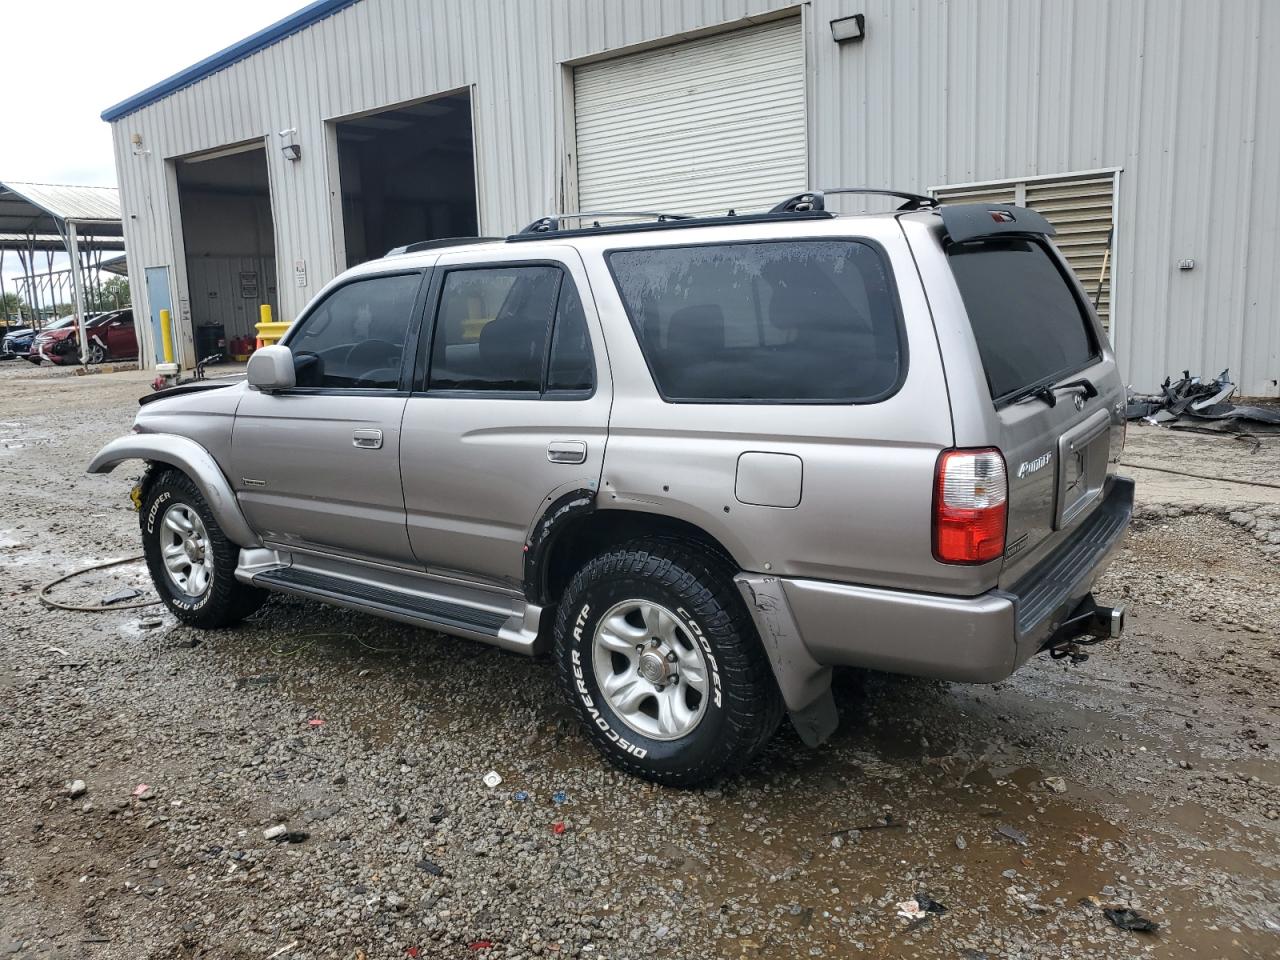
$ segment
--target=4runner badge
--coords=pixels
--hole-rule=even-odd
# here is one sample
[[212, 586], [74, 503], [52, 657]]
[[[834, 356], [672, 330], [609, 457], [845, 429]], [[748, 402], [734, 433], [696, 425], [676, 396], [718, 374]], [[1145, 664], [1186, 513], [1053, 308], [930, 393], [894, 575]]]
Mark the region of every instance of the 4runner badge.
[[1034, 459], [1029, 461], [1023, 461], [1019, 466], [1017, 473], [1019, 479], [1036, 472], [1040, 470], [1050, 462], [1052, 458], [1052, 451], [1049, 451]]

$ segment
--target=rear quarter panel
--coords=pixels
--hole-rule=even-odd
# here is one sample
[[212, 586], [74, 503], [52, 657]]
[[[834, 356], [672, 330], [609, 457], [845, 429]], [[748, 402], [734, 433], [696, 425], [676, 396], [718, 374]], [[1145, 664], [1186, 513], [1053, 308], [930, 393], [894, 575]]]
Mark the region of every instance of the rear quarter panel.
[[[932, 481], [938, 452], [953, 443], [945, 380], [927, 303], [902, 233], [893, 219], [860, 220], [851, 218], [806, 224], [802, 235], [793, 224], [700, 229], [695, 236], [651, 233], [645, 243], [682, 245], [802, 236], [875, 240], [886, 253], [900, 299], [907, 344], [907, 371], [900, 390], [885, 400], [869, 404], [671, 403], [663, 400], [656, 389], [604, 256], [609, 247], [635, 247], [635, 242], [583, 241], [583, 254], [607, 339], [615, 393], [598, 507], [668, 515], [694, 524], [720, 540], [743, 569], [771, 574], [944, 592], [962, 592], [966, 573], [933, 561], [931, 538]], [[802, 460], [801, 501], [794, 507], [759, 506], [738, 501], [734, 487], [739, 457], [750, 452], [789, 454]]]

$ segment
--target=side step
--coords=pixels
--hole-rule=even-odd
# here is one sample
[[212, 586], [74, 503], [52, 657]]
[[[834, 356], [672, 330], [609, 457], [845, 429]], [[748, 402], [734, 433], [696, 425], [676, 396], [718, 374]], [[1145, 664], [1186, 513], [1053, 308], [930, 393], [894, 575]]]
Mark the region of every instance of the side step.
[[319, 570], [295, 566], [282, 566], [262, 570], [245, 579], [255, 586], [323, 601], [450, 634], [486, 642], [519, 653], [534, 654], [537, 643], [537, 624], [542, 609], [527, 604], [523, 614], [463, 604], [416, 589], [412, 590], [379, 585]]

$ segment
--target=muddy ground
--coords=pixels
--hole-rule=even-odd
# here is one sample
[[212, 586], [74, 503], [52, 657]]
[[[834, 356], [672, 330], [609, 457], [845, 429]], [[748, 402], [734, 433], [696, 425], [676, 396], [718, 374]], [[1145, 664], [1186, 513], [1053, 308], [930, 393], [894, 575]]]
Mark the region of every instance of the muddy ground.
[[[278, 598], [241, 628], [204, 634], [180, 627], [158, 607], [97, 613], [52, 612], [38, 600], [42, 584], [77, 567], [138, 552], [137, 523], [126, 496], [132, 471], [88, 478], [82, 468], [97, 446], [126, 429], [146, 379], [141, 373], [86, 377], [6, 364], [0, 373], [0, 957], [640, 957], [1275, 958], [1280, 952], [1280, 569], [1266, 552], [1280, 523], [1275, 490], [1198, 480], [1193, 492], [1166, 473], [1149, 483], [1142, 518], [1099, 592], [1131, 603], [1130, 633], [1079, 665], [1039, 659], [999, 686], [960, 686], [851, 671], [837, 678], [842, 725], [830, 745], [809, 752], [786, 727], [755, 769], [711, 791], [664, 791], [613, 772], [587, 745], [558, 694], [550, 665], [307, 602]], [[1280, 478], [1280, 439], [1251, 454], [1240, 441], [1131, 429], [1131, 459], [1223, 477]], [[53, 588], [55, 599], [92, 604], [126, 584], [147, 585], [141, 564], [124, 565]], [[1100, 908], [1131, 907], [1160, 925], [1156, 934], [1117, 930]], [[947, 908], [915, 921], [899, 916], [897, 904], [921, 893]], [[300, 843], [267, 842], [262, 830], [282, 823]], [[492, 790], [481, 779], [493, 769], [504, 781]], [[86, 792], [71, 798], [65, 785], [79, 778]]]

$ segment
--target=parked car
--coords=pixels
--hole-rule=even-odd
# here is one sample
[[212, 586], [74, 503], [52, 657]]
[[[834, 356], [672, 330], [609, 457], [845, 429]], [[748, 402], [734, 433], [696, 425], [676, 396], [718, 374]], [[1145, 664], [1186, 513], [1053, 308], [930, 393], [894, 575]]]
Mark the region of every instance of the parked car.
[[28, 327], [12, 327], [7, 329], [0, 343], [0, 360], [17, 359], [29, 354], [31, 343], [34, 338], [36, 331]]
[[36, 350], [35, 340], [42, 334], [54, 331], [64, 331], [75, 323], [76, 319], [75, 315], [67, 315], [44, 324], [40, 331], [32, 331], [30, 336], [25, 338], [26, 350], [22, 350], [22, 342], [15, 340], [15, 355], [32, 363], [38, 365], [45, 359]]
[[104, 446], [87, 468], [100, 474], [133, 457], [150, 465], [136, 492], [146, 559], [159, 594], [178, 620], [197, 627], [225, 627], [257, 609], [270, 590], [312, 598], [530, 654], [550, 649], [564, 692], [594, 743], [620, 768], [671, 786], [709, 782], [746, 763], [769, 740], [785, 711], [806, 744], [820, 744], [838, 723], [829, 685], [833, 666], [850, 665], [964, 682], [998, 682], [1039, 652], [1068, 656], [1123, 629], [1124, 608], [1098, 605], [1090, 592], [1130, 523], [1134, 483], [1114, 473], [1124, 441], [1124, 393], [1113, 353], [1087, 297], [1049, 238], [1054, 229], [1032, 209], [998, 204], [941, 205], [911, 194], [896, 213], [836, 218], [815, 192], [786, 201], [770, 213], [573, 228], [550, 217], [503, 241], [414, 245], [348, 271], [323, 289], [280, 343], [255, 352], [243, 383], [207, 381], [145, 398], [131, 434]]
[[[132, 310], [124, 309], [94, 315], [88, 318], [85, 325], [88, 344], [88, 363], [95, 364], [110, 359], [135, 358], [138, 352]], [[47, 360], [55, 364], [76, 364], [80, 363], [79, 348], [79, 333], [73, 316], [53, 327], [48, 328], [36, 336], [31, 348], [31, 354], [39, 360]]]

